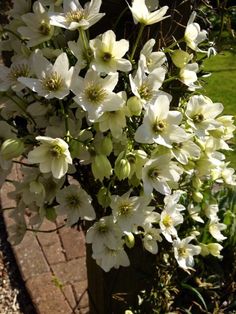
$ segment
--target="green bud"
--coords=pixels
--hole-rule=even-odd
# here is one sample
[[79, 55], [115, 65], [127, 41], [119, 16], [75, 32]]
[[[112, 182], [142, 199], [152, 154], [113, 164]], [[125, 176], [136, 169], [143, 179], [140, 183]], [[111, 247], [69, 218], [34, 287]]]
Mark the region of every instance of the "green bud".
[[180, 49], [179, 50], [175, 50], [171, 55], [172, 62], [174, 63], [176, 67], [181, 68], [182, 68], [187, 65], [192, 58], [193, 57], [186, 52]]
[[125, 238], [124, 238], [126, 246], [131, 249], [132, 248], [134, 247], [135, 243], [135, 239], [134, 235], [130, 232], [126, 232], [125, 234]]
[[203, 199], [203, 197], [202, 193], [198, 192], [194, 192], [193, 195], [193, 200], [198, 203], [201, 203]]
[[98, 178], [101, 182], [104, 178], [104, 177], [108, 178], [111, 176], [112, 172], [112, 168], [110, 163], [108, 159], [105, 155], [96, 155], [93, 160], [92, 165], [92, 171], [94, 176], [97, 181]]
[[127, 105], [132, 116], [133, 115], [139, 116], [141, 114], [142, 108], [142, 104], [141, 100], [137, 97], [135, 96], [133, 96], [129, 98], [127, 102]]
[[111, 195], [109, 190], [105, 187], [101, 187], [97, 195], [97, 199], [99, 204], [105, 208], [109, 206], [111, 201]]
[[24, 152], [24, 144], [22, 140], [18, 139], [6, 139], [2, 144], [0, 151], [0, 153], [3, 159], [8, 160], [18, 157]]
[[194, 176], [192, 180], [192, 186], [197, 190], [199, 190], [201, 188], [202, 184], [202, 182], [198, 177]]
[[116, 162], [115, 163], [115, 167], [114, 169], [115, 173], [120, 181], [123, 180], [129, 176], [131, 168], [130, 170], [130, 164], [128, 160], [123, 158], [121, 159], [117, 158]]
[[80, 154], [82, 150], [83, 146], [84, 145], [80, 142], [76, 140], [72, 139], [70, 142], [70, 151], [72, 158], [77, 158]]
[[111, 154], [113, 147], [111, 138], [108, 136], [102, 139], [100, 148], [101, 154], [103, 154], [107, 156], [109, 156]]

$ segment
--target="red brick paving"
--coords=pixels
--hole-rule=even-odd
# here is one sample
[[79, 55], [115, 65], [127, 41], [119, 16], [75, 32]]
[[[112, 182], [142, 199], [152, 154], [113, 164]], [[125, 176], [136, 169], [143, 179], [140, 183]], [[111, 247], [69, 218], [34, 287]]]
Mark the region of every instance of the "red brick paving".
[[[68, 228], [63, 228], [52, 233], [37, 233], [27, 232], [22, 242], [18, 245], [13, 247], [13, 249], [18, 265], [28, 291], [38, 314], [89, 314], [88, 304], [87, 283], [85, 242], [83, 232]], [[13, 190], [11, 183], [5, 183], [1, 189], [0, 195], [2, 208], [15, 207], [15, 202], [7, 197], [7, 193]], [[57, 225], [52, 222], [46, 220], [41, 227], [42, 230], [55, 229]], [[15, 166], [9, 178], [15, 180], [20, 180], [20, 170]], [[8, 217], [10, 211], [4, 211], [4, 217], [7, 229], [12, 223], [12, 219]]]

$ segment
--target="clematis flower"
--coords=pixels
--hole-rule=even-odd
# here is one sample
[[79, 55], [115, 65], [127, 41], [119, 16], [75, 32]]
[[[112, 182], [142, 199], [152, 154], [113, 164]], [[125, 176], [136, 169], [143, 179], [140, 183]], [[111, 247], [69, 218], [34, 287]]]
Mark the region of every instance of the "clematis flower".
[[35, 13], [27, 13], [25, 14], [21, 17], [26, 26], [21, 26], [17, 29], [20, 34], [29, 41], [27, 41], [27, 46], [29, 47], [33, 47], [38, 45], [49, 40], [50, 40], [54, 33], [54, 28], [50, 23], [49, 19], [48, 12], [46, 12], [42, 4], [38, 1], [36, 1], [33, 5], [33, 12]]
[[184, 38], [188, 47], [190, 47], [192, 50], [204, 52], [198, 48], [198, 45], [202, 42], [207, 38], [207, 32], [204, 30], [201, 31], [200, 27], [198, 23], [194, 22], [194, 20], [196, 16], [196, 12], [192, 12], [186, 27], [185, 32]]
[[213, 237], [218, 241], [220, 242], [226, 239], [227, 237], [224, 236], [221, 232], [221, 231], [226, 229], [227, 227], [224, 223], [220, 223], [218, 217], [211, 219], [210, 222], [209, 227], [209, 231], [212, 236]]
[[65, 141], [60, 138], [54, 138], [42, 136], [39, 136], [35, 139], [41, 142], [41, 145], [33, 149], [33, 151], [30, 151], [28, 155], [28, 162], [32, 164], [39, 163], [39, 168], [42, 173], [47, 173], [52, 172], [53, 177], [59, 179], [65, 175], [68, 169], [68, 164], [72, 164], [72, 161], [68, 147], [68, 145]]
[[97, 121], [99, 117], [101, 117], [104, 112], [110, 112], [118, 110], [122, 108], [124, 102], [122, 97], [116, 93], [112, 92], [116, 85], [118, 81], [118, 73], [108, 75], [104, 78], [99, 76], [98, 72], [92, 70], [88, 70], [84, 78], [74, 76], [73, 81], [72, 90], [76, 96], [74, 98], [75, 102], [79, 104], [82, 108], [82, 109], [88, 113], [88, 119], [91, 123]]
[[99, 21], [105, 14], [103, 13], [99, 13], [100, 8], [101, 4], [101, 0], [92, 0], [84, 5], [84, 9], [81, 5], [78, 0], [64, 0], [63, 5], [64, 13], [57, 13], [55, 12], [50, 14], [50, 24], [56, 26], [71, 30], [75, 30], [80, 28], [84, 30], [88, 29], [90, 27]]
[[142, 240], [144, 248], [148, 251], [153, 254], [157, 254], [158, 252], [158, 246], [157, 242], [161, 242], [162, 240], [162, 238], [160, 234], [160, 230], [156, 228], [151, 228], [147, 226], [143, 225], [145, 226], [141, 226], [144, 228], [143, 236]]
[[97, 251], [93, 252], [92, 256], [96, 261], [99, 266], [106, 272], [109, 272], [113, 267], [117, 269], [121, 266], [122, 266], [126, 267], [130, 265], [130, 262], [128, 256], [123, 247], [123, 243], [121, 240], [119, 244], [118, 242], [116, 247], [111, 247], [104, 245], [101, 251]]
[[179, 239], [174, 240], [173, 244], [174, 250], [174, 255], [180, 267], [187, 271], [188, 273], [188, 270], [192, 270], [194, 265], [194, 260], [193, 256], [195, 255], [199, 255], [201, 251], [201, 247], [197, 245], [189, 244], [191, 243], [189, 242], [193, 240], [193, 236], [189, 236], [181, 240]]
[[148, 40], [145, 44], [140, 52], [140, 59], [141, 57], [144, 61], [144, 69], [146, 73], [149, 73], [153, 71], [154, 69], [162, 67], [165, 61], [166, 63], [167, 59], [164, 52], [160, 51], [154, 51], [153, 53], [153, 48], [156, 42], [155, 39], [151, 38], [153, 39]]
[[198, 64], [196, 63], [190, 63], [192, 64], [188, 64], [181, 68], [179, 74], [179, 78], [181, 82], [188, 86], [188, 90], [193, 91], [197, 90], [195, 89], [202, 87], [199, 85], [194, 84], [198, 79], [197, 74], [196, 74], [199, 70]]
[[79, 219], [94, 220], [96, 216], [95, 212], [91, 203], [92, 201], [91, 197], [87, 193], [87, 192], [77, 185], [72, 184], [68, 186], [57, 192], [56, 199], [59, 205], [55, 207], [56, 211], [60, 215], [67, 215], [67, 225], [70, 226], [78, 222]]
[[142, 104], [146, 104], [151, 102], [151, 101], [157, 97], [158, 91], [162, 84], [165, 78], [166, 71], [164, 68], [160, 67], [155, 69], [147, 75], [145, 72], [145, 59], [141, 57], [138, 64], [138, 68], [134, 78], [131, 74], [129, 75], [130, 85], [132, 91], [135, 96], [142, 101]]
[[171, 160], [171, 154], [162, 155], [157, 157], [158, 158], [148, 160], [144, 165], [142, 171], [142, 177], [144, 193], [147, 195], [150, 195], [154, 189], [160, 193], [164, 195], [170, 194], [171, 190], [168, 184], [168, 180], [169, 181], [179, 182], [178, 181], [180, 177], [181, 169], [174, 164]]
[[22, 90], [22, 89], [26, 87], [21, 83], [17, 79], [22, 76], [25, 77], [29, 77], [31, 72], [30, 67], [29, 61], [25, 59], [22, 59], [17, 62], [13, 62], [9, 68], [1, 64], [0, 67], [0, 91], [6, 91], [10, 88], [15, 91], [18, 92]]
[[200, 147], [193, 142], [194, 141], [189, 140], [181, 141], [180, 139], [180, 141], [173, 143], [172, 146], [171, 151], [174, 157], [182, 164], [187, 165], [189, 159], [196, 159], [200, 158], [201, 151]]
[[34, 91], [38, 93], [39, 96], [43, 96], [47, 99], [57, 98], [62, 99], [69, 94], [72, 75], [74, 70], [72, 66], [69, 70], [69, 63], [68, 58], [66, 53], [62, 53], [58, 56], [53, 66], [41, 53], [39, 49], [33, 56], [33, 69], [37, 77], [38, 78], [33, 78], [19, 77], [18, 81]]
[[210, 98], [200, 95], [195, 95], [190, 97], [186, 110], [186, 115], [188, 119], [187, 122], [192, 128], [196, 135], [202, 138], [209, 134], [208, 131], [216, 129], [221, 126], [221, 123], [215, 119], [223, 110], [223, 105], [220, 103], [213, 103]]
[[126, 60], [127, 59], [122, 58], [129, 49], [129, 43], [127, 40], [123, 39], [116, 41], [116, 35], [112, 30], [108, 30], [108, 31], [94, 39], [89, 42], [91, 48], [94, 54], [94, 58], [91, 63], [91, 68], [96, 71], [109, 74], [117, 72], [118, 70], [121, 71], [126, 72], [130, 71], [132, 67], [130, 61]]
[[104, 216], [98, 221], [93, 224], [88, 230], [86, 234], [86, 241], [87, 243], [91, 243], [92, 245], [93, 252], [101, 252], [104, 247], [104, 245], [110, 247], [117, 247], [118, 242], [119, 243], [122, 236], [122, 233], [119, 227], [115, 224], [112, 216]]
[[182, 128], [178, 126], [182, 119], [182, 114], [178, 111], [169, 111], [170, 102], [170, 98], [166, 95], [159, 95], [154, 102], [149, 105], [145, 114], [142, 125], [136, 130], [135, 137], [135, 141], [142, 143], [151, 144], [155, 143], [171, 148], [173, 142], [181, 142], [186, 140], [187, 136], [186, 132]]
[[163, 7], [158, 10], [150, 11], [150, 7], [148, 8], [145, 0], [132, 0], [132, 6], [128, 5], [131, 12], [133, 16], [134, 22], [135, 24], [140, 23], [146, 25], [151, 25], [161, 21], [169, 17], [170, 16], [164, 16], [168, 10], [168, 6]]

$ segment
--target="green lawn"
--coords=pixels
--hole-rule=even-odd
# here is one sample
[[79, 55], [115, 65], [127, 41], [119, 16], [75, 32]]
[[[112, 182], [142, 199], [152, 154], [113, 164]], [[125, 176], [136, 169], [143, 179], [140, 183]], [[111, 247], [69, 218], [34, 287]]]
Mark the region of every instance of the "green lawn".
[[[203, 93], [211, 98], [213, 102], [221, 102], [225, 108], [223, 113], [229, 115], [234, 115], [236, 118], [236, 54], [232, 53], [229, 51], [223, 51], [217, 55], [212, 57], [208, 59], [204, 62], [204, 71], [208, 71], [213, 74], [209, 77], [204, 79], [206, 83], [203, 90]], [[232, 142], [232, 148], [235, 150], [228, 155], [232, 165], [236, 170], [236, 133], [234, 139]]]

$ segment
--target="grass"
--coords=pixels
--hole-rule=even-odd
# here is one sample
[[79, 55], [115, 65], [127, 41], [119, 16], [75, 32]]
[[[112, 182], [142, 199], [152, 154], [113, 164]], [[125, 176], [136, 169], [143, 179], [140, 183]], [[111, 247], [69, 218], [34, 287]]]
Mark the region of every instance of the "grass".
[[[208, 59], [204, 63], [204, 71], [212, 73], [210, 77], [204, 79], [206, 83], [202, 92], [207, 96], [211, 98], [213, 102], [220, 102], [224, 105], [224, 109], [223, 114], [228, 115], [232, 115], [236, 117], [236, 53], [229, 51], [223, 51], [217, 55]], [[232, 144], [233, 151], [229, 153], [227, 151], [226, 155], [231, 162], [231, 166], [236, 169], [236, 133], [235, 135]]]

